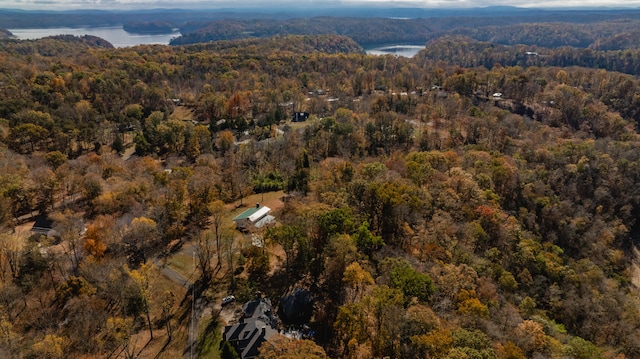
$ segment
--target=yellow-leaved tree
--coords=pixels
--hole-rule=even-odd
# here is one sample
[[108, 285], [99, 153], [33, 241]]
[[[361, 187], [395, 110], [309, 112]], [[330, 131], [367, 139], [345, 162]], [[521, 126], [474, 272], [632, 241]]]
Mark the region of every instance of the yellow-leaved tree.
[[152, 269], [152, 264], [143, 263], [138, 270], [133, 270], [127, 271], [130, 277], [136, 285], [143, 309], [146, 315], [150, 334], [150, 339], [153, 339], [153, 330], [150, 315], [150, 308], [151, 292], [150, 277]]
[[62, 337], [52, 334], [48, 334], [41, 340], [33, 344], [32, 349], [35, 357], [45, 359], [58, 359], [65, 358], [65, 347], [67, 342], [68, 342], [67, 338]]

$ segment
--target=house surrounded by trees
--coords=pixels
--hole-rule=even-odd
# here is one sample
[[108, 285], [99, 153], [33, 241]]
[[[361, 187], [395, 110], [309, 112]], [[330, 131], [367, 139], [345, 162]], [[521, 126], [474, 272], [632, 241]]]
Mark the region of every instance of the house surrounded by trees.
[[263, 342], [267, 341], [274, 335], [278, 333], [277, 326], [277, 318], [273, 312], [271, 303], [268, 298], [260, 298], [243, 304], [243, 316], [237, 324], [230, 325], [225, 327], [223, 335], [223, 340], [230, 343], [242, 359], [253, 358], [257, 357], [259, 353], [258, 351]]
[[262, 227], [271, 223], [275, 220], [275, 217], [269, 214], [271, 210], [269, 207], [256, 204], [256, 206], [248, 209], [233, 218], [233, 220], [236, 224], [237, 229], [243, 231], [248, 231], [252, 229], [257, 229]]

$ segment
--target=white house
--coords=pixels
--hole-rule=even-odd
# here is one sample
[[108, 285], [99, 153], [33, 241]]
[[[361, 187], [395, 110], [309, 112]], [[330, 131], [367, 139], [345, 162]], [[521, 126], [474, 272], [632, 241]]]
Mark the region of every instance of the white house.
[[264, 206], [260, 206], [256, 203], [256, 207], [250, 208], [241, 213], [233, 218], [237, 228], [242, 231], [247, 231], [260, 228], [271, 223], [275, 220], [275, 217], [269, 214], [271, 210], [269, 207]]

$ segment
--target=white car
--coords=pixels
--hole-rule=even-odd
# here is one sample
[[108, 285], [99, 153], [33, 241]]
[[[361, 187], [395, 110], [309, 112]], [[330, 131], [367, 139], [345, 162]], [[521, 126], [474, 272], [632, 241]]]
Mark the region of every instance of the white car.
[[222, 306], [224, 306], [236, 300], [235, 296], [231, 295], [228, 296], [224, 297], [221, 302]]

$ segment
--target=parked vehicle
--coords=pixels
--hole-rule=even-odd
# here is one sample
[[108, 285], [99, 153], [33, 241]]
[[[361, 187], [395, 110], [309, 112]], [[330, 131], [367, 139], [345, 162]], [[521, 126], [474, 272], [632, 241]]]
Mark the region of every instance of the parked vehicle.
[[224, 306], [236, 300], [235, 296], [231, 295], [228, 296], [224, 297], [222, 300], [222, 306]]

